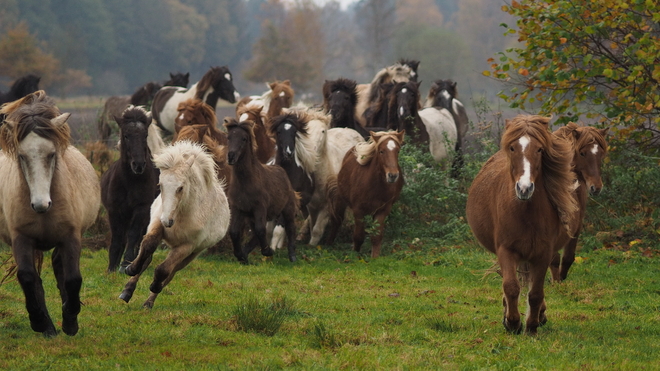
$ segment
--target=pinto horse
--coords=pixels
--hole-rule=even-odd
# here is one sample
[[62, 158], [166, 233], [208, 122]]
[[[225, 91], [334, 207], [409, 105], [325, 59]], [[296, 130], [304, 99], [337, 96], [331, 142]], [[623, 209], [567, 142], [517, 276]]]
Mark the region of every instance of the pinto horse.
[[152, 114], [159, 127], [169, 133], [175, 133], [175, 119], [178, 115], [178, 107], [180, 102], [193, 98], [201, 100], [208, 105], [215, 111], [219, 98], [234, 104], [240, 96], [233, 84], [232, 75], [227, 66], [221, 67], [212, 67], [204, 74], [202, 78], [189, 89], [172, 87], [164, 87], [157, 92], [152, 105]]
[[276, 142], [268, 133], [266, 126], [267, 116], [264, 111], [263, 107], [253, 105], [250, 103], [237, 109], [238, 122], [243, 121], [250, 120], [255, 123], [254, 130], [255, 138], [257, 145], [257, 156], [260, 162], [265, 164], [270, 163], [274, 163], [276, 154]]
[[150, 286], [150, 294], [143, 306], [151, 309], [158, 295], [179, 270], [183, 269], [205, 250], [220, 241], [225, 235], [229, 226], [230, 212], [226, 196], [216, 176], [213, 159], [200, 145], [185, 141], [180, 141], [164, 148], [153, 160], [159, 170], [160, 193], [153, 202], [147, 233], [142, 240], [138, 256], [126, 269], [126, 273], [131, 276], [119, 298], [127, 302], [131, 299], [140, 276], [151, 262], [153, 254], [163, 240], [170, 249], [168, 256], [155, 270], [153, 280]]
[[120, 117], [125, 109], [130, 105], [139, 106], [145, 106], [148, 111], [152, 103], [156, 93], [164, 86], [188, 87], [189, 79], [189, 74], [178, 73], [174, 74], [170, 73], [170, 79], [164, 82], [162, 86], [157, 82], [149, 82], [141, 86], [130, 96], [113, 96], [107, 99], [102, 110], [99, 114], [97, 123], [97, 127], [100, 139], [108, 144], [112, 133], [112, 128], [110, 123], [114, 117]]
[[357, 92], [357, 83], [353, 80], [340, 78], [336, 80], [326, 80], [323, 86], [323, 107], [326, 113], [331, 114], [332, 118], [330, 125], [331, 128], [340, 127], [350, 128], [355, 130], [363, 136], [366, 140], [369, 135], [366, 129], [356, 122], [355, 117], [355, 111], [358, 97]]
[[460, 151], [467, 134], [469, 121], [465, 107], [457, 98], [457, 83], [450, 80], [436, 80], [431, 86], [424, 107], [432, 107], [443, 108], [449, 111], [453, 118], [457, 129], [457, 139], [455, 147], [456, 151]]
[[38, 85], [41, 77], [32, 74], [28, 74], [14, 81], [8, 92], [4, 93], [0, 92], [0, 105], [17, 100], [25, 96], [38, 90]]
[[564, 247], [562, 256], [556, 253], [550, 267], [553, 280], [558, 282], [566, 279], [569, 270], [575, 259], [576, 246], [585, 214], [588, 194], [595, 196], [601, 193], [603, 185], [601, 175], [601, 164], [607, 153], [607, 146], [606, 137], [608, 129], [598, 129], [591, 127], [581, 127], [574, 123], [569, 124], [556, 130], [555, 134], [570, 141], [573, 145], [573, 170], [580, 186], [574, 192], [579, 208], [574, 220], [575, 227], [572, 231], [572, 236], [568, 244]]
[[503, 278], [504, 327], [510, 332], [521, 333], [522, 325], [518, 304], [521, 289], [516, 273], [518, 266], [525, 261], [529, 266], [529, 282], [528, 307], [525, 331], [529, 334], [536, 334], [538, 326], [546, 323], [544, 292], [544, 284], [546, 273], [557, 251], [569, 242], [572, 225], [578, 206], [573, 193], [575, 189], [575, 174], [570, 170], [573, 154], [570, 142], [552, 134], [548, 127], [549, 118], [535, 115], [520, 115], [506, 122], [505, 131], [501, 139], [501, 148], [483, 166], [469, 189], [466, 209], [467, 221], [477, 240], [487, 249], [496, 254]]
[[266, 117], [270, 118], [282, 114], [282, 109], [292, 107], [295, 92], [291, 85], [290, 80], [285, 80], [283, 81], [276, 81], [266, 84], [269, 89], [260, 96], [257, 95], [246, 97], [240, 100], [237, 105], [237, 116], [241, 116], [238, 112], [242, 107], [249, 104], [255, 107], [262, 107]]
[[62, 330], [68, 335], [75, 335], [79, 329], [77, 317], [81, 309], [80, 294], [82, 279], [80, 271], [80, 258], [82, 233], [95, 222], [100, 204], [100, 194], [98, 176], [89, 161], [74, 147], [70, 145], [70, 129], [66, 122], [70, 114], [61, 114], [50, 97], [42, 89], [3, 106], [0, 113], [8, 116], [0, 129], [0, 201], [0, 236], [3, 242], [11, 246], [12, 254], [17, 266], [17, 278], [24, 293], [32, 329], [47, 336], [54, 336], [58, 333], [48, 312], [42, 284], [36, 262], [43, 256], [43, 252], [54, 248], [52, 255], [52, 263], [62, 303]]
[[177, 109], [178, 114], [175, 120], [175, 129], [173, 139], [175, 141], [181, 128], [185, 126], [196, 125], [206, 125], [208, 128], [208, 134], [212, 136], [220, 145], [227, 145], [227, 137], [225, 132], [219, 130], [216, 124], [217, 120], [215, 110], [210, 106], [206, 104], [201, 100], [193, 98], [179, 102]]
[[411, 142], [416, 144], [425, 143], [429, 143], [429, 133], [424, 122], [419, 114], [419, 82], [408, 81], [410, 82], [403, 82], [384, 84], [380, 86], [381, 92], [378, 99], [366, 113], [368, 126], [373, 127], [384, 127], [390, 130], [406, 131], [411, 138]]
[[[291, 262], [296, 261], [295, 246], [296, 229], [295, 222], [295, 213], [299, 206], [298, 199], [284, 170], [277, 166], [268, 166], [260, 163], [256, 156], [256, 142], [254, 132], [254, 123], [250, 120], [238, 123], [234, 118], [225, 118], [224, 124], [228, 131], [228, 162], [232, 167], [232, 176], [228, 191], [230, 206], [232, 211], [229, 232], [234, 249], [234, 254], [239, 261], [244, 264], [248, 264], [248, 255], [259, 243], [263, 256], [272, 256], [273, 250], [267, 245], [266, 234], [266, 222], [282, 216], [288, 240], [288, 257]], [[248, 221], [253, 232], [253, 237], [244, 248], [240, 245], [244, 223]]]
[[108, 213], [111, 235], [111, 243], [109, 249], [109, 257], [108, 272], [116, 271], [120, 264], [120, 260], [123, 254], [125, 259], [121, 264], [122, 269], [136, 258], [140, 243], [149, 223], [150, 209], [152, 203], [158, 192], [158, 171], [154, 166], [151, 159], [151, 152], [147, 144], [148, 128], [151, 122], [151, 116], [143, 108], [130, 106], [123, 113], [121, 117], [114, 117], [120, 128], [120, 158], [111, 165], [101, 178], [101, 188], [102, 202]]
[[384, 68], [377, 72], [370, 84], [360, 84], [357, 86], [358, 98], [358, 102], [356, 106], [356, 119], [361, 126], [374, 126], [367, 124], [367, 120], [364, 116], [365, 111], [377, 100], [380, 94], [380, 90], [379, 87], [384, 84], [395, 82], [407, 82], [411, 80], [413, 70], [412, 70], [410, 66], [399, 63], [394, 64]]
[[371, 215], [378, 224], [378, 233], [371, 236], [372, 248], [371, 256], [376, 259], [380, 254], [385, 220], [391, 211], [392, 206], [400, 195], [404, 182], [403, 175], [398, 160], [399, 151], [403, 142], [404, 132], [371, 132], [369, 141], [357, 144], [354, 150], [346, 153], [340, 170], [337, 176], [328, 181], [327, 190], [332, 206], [332, 221], [329, 239], [329, 243], [333, 243], [344, 216], [345, 210], [348, 206], [353, 212], [355, 223], [353, 235], [353, 250], [359, 251], [366, 237], [364, 219], [366, 215]]

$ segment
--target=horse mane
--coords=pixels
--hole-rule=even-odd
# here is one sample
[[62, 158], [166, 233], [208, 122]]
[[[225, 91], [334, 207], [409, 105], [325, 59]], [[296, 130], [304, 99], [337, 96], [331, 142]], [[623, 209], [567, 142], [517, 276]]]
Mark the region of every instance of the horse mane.
[[[159, 154], [154, 156], [154, 163], [160, 170], [171, 170], [182, 174], [184, 179], [196, 185], [203, 185], [207, 187], [212, 187], [216, 178], [216, 165], [211, 156], [207, 153], [202, 145], [184, 140], [165, 147]], [[190, 158], [194, 158], [192, 165], [188, 162]]]
[[252, 151], [255, 156], [258, 146], [255, 135], [254, 130], [255, 122], [252, 120], [237, 121], [237, 120], [231, 117], [225, 117], [224, 122], [224, 126], [228, 129], [239, 128], [248, 132], [250, 138]]
[[[357, 161], [360, 165], [365, 165], [369, 164], [371, 160], [374, 156], [377, 150], [379, 143], [385, 140], [390, 139], [394, 140], [399, 146], [402, 144], [400, 139], [396, 131], [380, 131], [382, 132], [372, 133], [367, 142], [360, 142], [356, 144], [353, 151], [356, 157]], [[374, 140], [374, 134], [378, 134], [375, 136], [379, 139]]]
[[272, 134], [276, 133], [279, 126], [287, 123], [292, 125], [296, 128], [295, 155], [296, 161], [300, 163], [307, 173], [311, 173], [316, 167], [318, 160], [318, 155], [317, 147], [318, 139], [311, 134], [317, 130], [311, 130], [310, 125], [315, 121], [319, 122], [327, 128], [328, 122], [324, 121], [318, 120], [316, 113], [311, 113], [304, 110], [293, 110], [293, 111], [270, 119], [270, 130]]
[[223, 75], [228, 72], [228, 68], [225, 66], [219, 67], [211, 67], [209, 71], [207, 71], [197, 83], [195, 98], [199, 99], [203, 99], [205, 92], [213, 86], [213, 83], [219, 79], [223, 78]]
[[151, 123], [150, 113], [145, 110], [142, 106], [137, 106], [129, 105], [122, 113], [122, 119], [126, 122], [141, 122], [145, 124], [145, 127]]
[[60, 115], [60, 110], [56, 107], [52, 98], [46, 95], [45, 91], [39, 90], [24, 97], [16, 101], [3, 105], [0, 109], [0, 114], [6, 115], [5, 124], [0, 127], [0, 147], [14, 158], [17, 154], [18, 144], [31, 132], [32, 132], [46, 139], [52, 140], [59, 154], [63, 153], [69, 145], [70, 135], [70, 129], [67, 123], [57, 126], [53, 125], [51, 120]]
[[328, 103], [329, 98], [332, 93], [336, 91], [341, 91], [349, 94], [351, 103], [354, 108], [357, 104], [358, 97], [357, 90], [357, 84], [355, 80], [348, 79], [342, 78], [334, 80], [326, 80], [323, 86], [323, 97], [324, 101], [323, 105], [326, 110], [329, 110]]
[[206, 122], [204, 123], [210, 126], [215, 126], [216, 121], [216, 117], [214, 109], [207, 104], [201, 100], [197, 98], [192, 98], [187, 100], [180, 102], [177, 108], [177, 112], [186, 111], [194, 112], [198, 111]]
[[551, 202], [557, 209], [562, 223], [570, 235], [571, 231], [570, 227], [575, 213], [578, 209], [577, 202], [572, 194], [575, 189], [575, 176], [571, 169], [573, 150], [571, 142], [551, 133], [547, 127], [551, 118], [537, 115], [519, 115], [506, 122], [506, 128], [501, 140], [501, 151], [505, 150], [515, 141], [526, 134], [542, 143], [544, 149], [542, 159], [542, 165], [543, 181]]

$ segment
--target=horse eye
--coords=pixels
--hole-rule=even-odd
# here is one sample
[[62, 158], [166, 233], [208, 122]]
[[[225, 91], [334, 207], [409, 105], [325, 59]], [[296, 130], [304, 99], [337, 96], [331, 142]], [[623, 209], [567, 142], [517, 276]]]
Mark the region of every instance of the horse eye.
[[19, 161], [23, 161], [25, 160], [25, 156], [21, 154], [19, 154], [18, 157]]
[[379, 151], [380, 154], [384, 154], [384, 151], [380, 150], [382, 151]]
[[242, 141], [245, 142], [247, 141], [247, 138], [243, 137], [245, 138], [242, 138]]
[[543, 148], [540, 148], [536, 151], [539, 153], [541, 153], [543, 150]]
[[51, 153], [49, 154], [48, 154], [47, 158], [49, 161], [53, 159], [55, 157], [55, 153]]
[[580, 152], [580, 156], [584, 157], [585, 156], [585, 152]]
[[512, 152], [514, 152], [514, 148], [512, 145], [510, 148], [511, 153]]
[[177, 190], [176, 192], [179, 193], [181, 193], [183, 189], [183, 188], [181, 185]]

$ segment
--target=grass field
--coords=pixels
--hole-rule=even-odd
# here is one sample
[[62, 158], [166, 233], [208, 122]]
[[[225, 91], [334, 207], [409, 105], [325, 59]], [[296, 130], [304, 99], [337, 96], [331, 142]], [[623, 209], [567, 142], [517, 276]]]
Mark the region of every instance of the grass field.
[[[409, 250], [372, 260], [347, 251], [347, 244], [324, 248], [299, 248], [300, 261], [291, 265], [282, 251], [271, 261], [254, 255], [250, 266], [239, 265], [228, 252], [202, 257], [183, 270], [161, 294], [152, 310], [142, 309], [153, 271], [150, 267], [129, 305], [117, 298], [128, 276], [104, 273], [108, 252], [84, 250], [81, 261], [84, 280], [81, 296], [84, 304], [80, 317], [81, 330], [74, 338], [62, 334], [51, 340], [31, 331], [20, 286], [15, 282], [0, 285], [0, 369], [277, 369], [291, 367], [301, 369], [656, 369], [660, 368], [660, 262], [640, 253], [602, 249], [581, 256], [566, 282], [546, 286], [549, 322], [536, 337], [507, 334], [502, 326], [501, 279], [496, 273], [488, 274], [494, 257], [477, 246], [446, 247], [429, 245], [425, 251]], [[43, 277], [52, 318], [59, 323], [61, 313], [58, 294], [49, 264], [45, 264]], [[254, 323], [260, 320], [281, 322], [281, 326], [268, 336]], [[162, 261], [166, 251], [158, 251], [154, 262]], [[277, 314], [263, 319], [264, 313]]]

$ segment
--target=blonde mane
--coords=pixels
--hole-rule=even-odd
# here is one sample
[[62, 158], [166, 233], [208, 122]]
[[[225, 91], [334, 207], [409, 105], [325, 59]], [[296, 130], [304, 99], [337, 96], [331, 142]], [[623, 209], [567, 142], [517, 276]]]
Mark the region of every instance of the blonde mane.
[[578, 209], [577, 203], [572, 194], [575, 189], [575, 175], [571, 170], [573, 155], [573, 150], [571, 142], [551, 133], [548, 127], [550, 118], [536, 115], [519, 115], [507, 121], [506, 130], [501, 140], [501, 151], [507, 150], [513, 142], [524, 135], [531, 137], [539, 141], [543, 147], [542, 167], [543, 181], [551, 202], [557, 209], [561, 221], [567, 231], [571, 233], [570, 227], [575, 213]]
[[[178, 177], [194, 184], [192, 188], [200, 191], [197, 186], [204, 186], [211, 189], [217, 181], [216, 174], [216, 165], [210, 154], [207, 153], [202, 145], [184, 140], [175, 143], [162, 149], [161, 153], [154, 156], [154, 163], [162, 172], [171, 172], [178, 175]], [[188, 162], [189, 158], [194, 158], [191, 166]]]
[[367, 142], [363, 142], [357, 143], [353, 150], [356, 157], [357, 162], [361, 165], [365, 165], [369, 164], [377, 150], [378, 146], [382, 141], [390, 139], [395, 141], [400, 147], [402, 144], [398, 136], [396, 131], [390, 131], [384, 132], [374, 133], [378, 135], [378, 141], [374, 141], [372, 134]]

